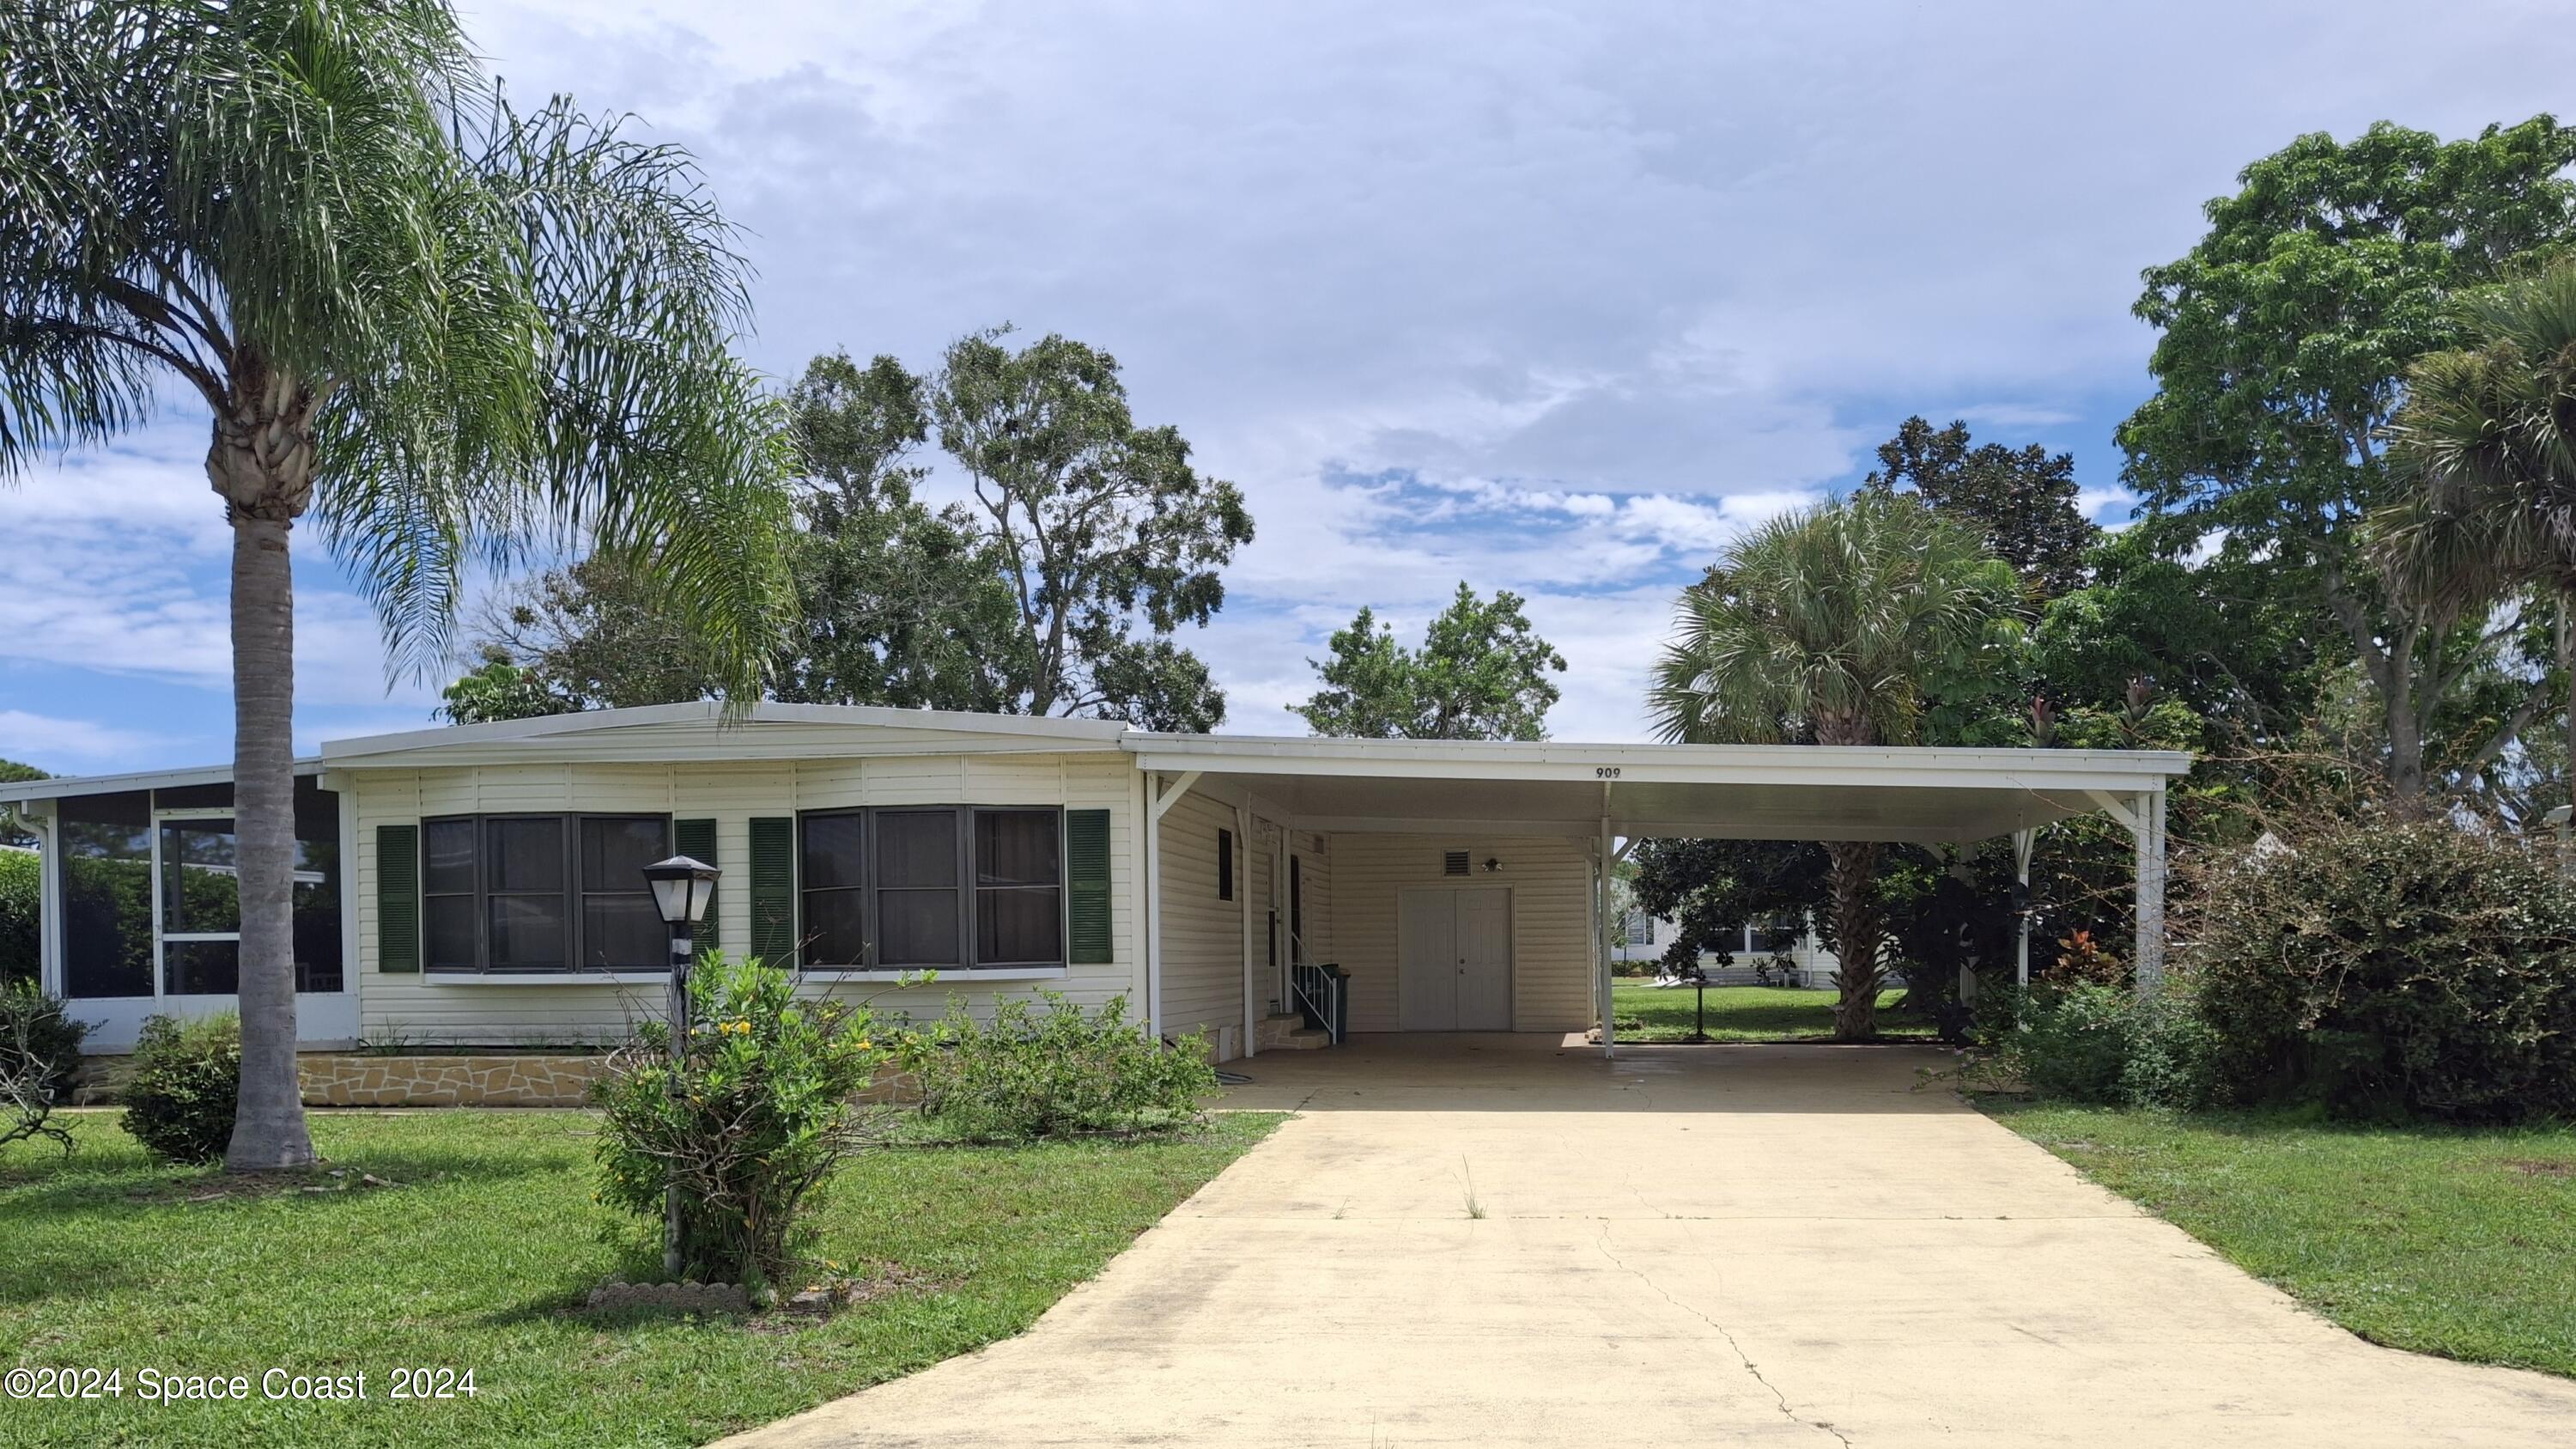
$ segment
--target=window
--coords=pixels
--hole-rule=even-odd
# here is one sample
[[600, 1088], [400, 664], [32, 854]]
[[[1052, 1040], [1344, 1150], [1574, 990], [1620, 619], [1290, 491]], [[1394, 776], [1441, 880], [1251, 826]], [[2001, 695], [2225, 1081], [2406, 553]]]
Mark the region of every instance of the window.
[[1058, 813], [1051, 809], [979, 809], [974, 811], [976, 875], [975, 902], [976, 940], [975, 962], [979, 965], [1051, 965], [1063, 962], [1061, 835]]
[[[66, 798], [62, 810], [65, 995], [86, 999], [233, 995], [239, 986], [240, 926], [231, 787], [220, 784]], [[291, 890], [291, 947], [299, 992], [335, 992], [343, 989], [337, 795], [301, 777], [296, 782]]]
[[805, 814], [800, 820], [800, 885], [805, 963], [814, 968], [910, 970], [1062, 965], [1065, 960], [1062, 812], [1052, 807], [935, 807], [886, 807]]
[[1235, 835], [1230, 829], [1220, 828], [1217, 833], [1217, 898], [1222, 901], [1235, 900]]
[[589, 970], [661, 970], [668, 964], [667, 933], [640, 870], [670, 853], [667, 817], [612, 815], [507, 815], [433, 819], [423, 822], [422, 909], [426, 964], [430, 970], [532, 973]]

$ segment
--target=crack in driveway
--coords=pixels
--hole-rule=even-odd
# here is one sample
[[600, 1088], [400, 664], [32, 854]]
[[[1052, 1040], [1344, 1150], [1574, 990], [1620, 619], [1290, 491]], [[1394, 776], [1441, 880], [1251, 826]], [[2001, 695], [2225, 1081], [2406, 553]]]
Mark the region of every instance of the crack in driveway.
[[1745, 1352], [1730, 1330], [1706, 1313], [1676, 1297], [1645, 1272], [1626, 1263], [1610, 1246], [1611, 1221], [1603, 1218], [1595, 1246], [1613, 1266], [1631, 1275], [1671, 1305], [1697, 1318], [1723, 1339], [1750, 1376], [1772, 1395], [1781, 1413], [1794, 1423], [1824, 1432], [1848, 1449], [1853, 1440], [1829, 1422], [1804, 1419], [1790, 1402], [1784, 1392], [1767, 1378]]

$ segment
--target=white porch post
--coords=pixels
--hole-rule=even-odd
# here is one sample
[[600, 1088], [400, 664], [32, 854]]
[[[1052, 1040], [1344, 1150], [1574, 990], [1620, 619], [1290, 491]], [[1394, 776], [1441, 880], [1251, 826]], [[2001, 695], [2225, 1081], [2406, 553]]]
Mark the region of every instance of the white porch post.
[[2158, 989], [2163, 975], [2165, 936], [2165, 837], [2166, 797], [2163, 789], [2138, 792], [2134, 799], [2135, 820], [2132, 827], [2136, 842], [2136, 940], [2134, 957], [2136, 988], [2142, 996]]
[[2030, 934], [2031, 922], [2029, 897], [2030, 871], [2036, 832], [2034, 828], [2014, 830], [2012, 837], [2018, 893], [2016, 917], [2016, 978], [2018, 986], [2027, 989], [2030, 978]]
[[1242, 945], [1242, 1025], [1241, 1056], [1257, 1055], [1257, 1013], [1253, 924], [1248, 866], [1252, 849], [1251, 814], [1248, 804], [1236, 806], [1234, 858], [1226, 863], [1240, 910]]
[[19, 806], [18, 817], [35, 831], [39, 839], [38, 954], [40, 988], [57, 997], [69, 997], [64, 939], [65, 897], [62, 838], [57, 801], [30, 801]]
[[1614, 982], [1611, 966], [1614, 952], [1611, 943], [1611, 882], [1614, 860], [1610, 817], [1605, 813], [1601, 818], [1594, 884], [1594, 952], [1602, 1048], [1605, 1058], [1615, 1056]]

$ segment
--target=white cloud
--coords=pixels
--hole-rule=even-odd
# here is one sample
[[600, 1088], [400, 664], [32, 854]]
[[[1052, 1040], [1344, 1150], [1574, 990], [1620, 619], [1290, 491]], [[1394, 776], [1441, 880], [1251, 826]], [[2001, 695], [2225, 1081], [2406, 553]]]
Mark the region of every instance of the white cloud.
[[[0, 658], [229, 690], [229, 531], [219, 501], [205, 482], [196, 430], [175, 417], [136, 433], [122, 446], [43, 465], [0, 498]], [[380, 633], [366, 604], [344, 588], [315, 533], [295, 531], [297, 697], [306, 704], [374, 704], [431, 697], [408, 683], [388, 693]]]
[[171, 736], [86, 720], [46, 716], [15, 709], [0, 709], [0, 758], [41, 765], [60, 773], [63, 767], [88, 768], [164, 750], [174, 742]]

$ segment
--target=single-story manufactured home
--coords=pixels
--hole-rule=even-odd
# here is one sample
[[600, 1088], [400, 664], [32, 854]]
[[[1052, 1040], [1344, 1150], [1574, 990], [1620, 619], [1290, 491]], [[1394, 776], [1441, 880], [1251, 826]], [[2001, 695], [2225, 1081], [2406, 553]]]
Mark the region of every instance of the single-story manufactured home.
[[[399, 1045], [541, 1047], [612, 1040], [658, 1005], [669, 953], [639, 868], [677, 852], [723, 871], [703, 943], [796, 966], [819, 988], [918, 1016], [1046, 988], [1091, 1005], [1119, 996], [1159, 1035], [1203, 1033], [1219, 1059], [1342, 1032], [1584, 1032], [1602, 1023], [1619, 926], [1603, 882], [1628, 839], [1662, 836], [1962, 842], [2012, 835], [2024, 854], [2042, 824], [2107, 811], [2136, 836], [2143, 973], [2161, 962], [2164, 790], [2190, 763], [2175, 752], [1402, 741], [1161, 734], [1101, 721], [764, 703], [734, 713], [693, 702], [331, 741], [297, 765], [295, 939], [300, 1037], [312, 1051]], [[238, 970], [229, 771], [217, 768], [0, 785], [43, 846], [42, 982], [94, 1028], [93, 1051], [129, 1050], [145, 1018], [229, 1007]]]

